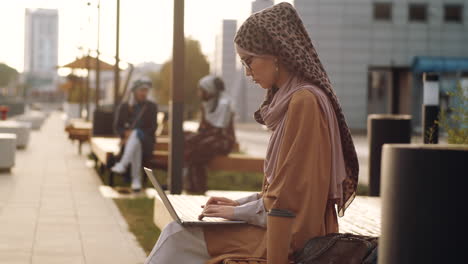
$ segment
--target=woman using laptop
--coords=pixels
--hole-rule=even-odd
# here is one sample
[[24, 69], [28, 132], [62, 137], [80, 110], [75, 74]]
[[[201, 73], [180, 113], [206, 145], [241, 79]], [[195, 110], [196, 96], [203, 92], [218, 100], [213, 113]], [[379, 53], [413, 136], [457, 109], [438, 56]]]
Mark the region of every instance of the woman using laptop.
[[289, 3], [281, 3], [250, 16], [239, 29], [234, 40], [237, 51], [245, 67], [246, 75], [252, 77], [253, 81], [266, 90], [267, 95], [259, 110], [255, 114], [255, 119], [261, 124], [265, 124], [272, 132], [265, 161], [264, 184], [261, 192], [237, 201], [216, 197], [210, 199], [203, 209], [202, 216], [246, 221], [250, 224], [206, 226], [202, 228], [181, 226], [174, 223], [168, 225], [145, 263], [220, 263], [229, 258], [245, 259], [254, 258], [268, 259], [268, 264], [284, 263], [310, 239], [338, 231], [337, 212], [341, 217], [354, 198], [358, 179], [358, 162], [353, 142], [338, 100], [310, 39], [296, 10]]

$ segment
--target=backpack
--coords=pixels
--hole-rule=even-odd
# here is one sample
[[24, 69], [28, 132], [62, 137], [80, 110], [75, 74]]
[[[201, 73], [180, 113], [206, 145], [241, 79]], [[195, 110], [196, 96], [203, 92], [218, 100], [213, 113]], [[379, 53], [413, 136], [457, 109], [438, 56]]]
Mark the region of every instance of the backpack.
[[296, 264], [326, 264], [330, 263], [337, 264], [377, 264], [377, 254], [378, 238], [374, 237], [358, 235], [347, 233], [333, 233], [325, 236], [317, 237], [310, 240], [305, 244], [304, 248], [296, 253], [294, 257]]
[[[358, 235], [347, 233], [332, 233], [325, 236], [317, 237], [309, 240], [305, 245], [303, 249], [294, 254], [294, 264], [377, 264], [377, 254], [378, 238], [374, 237]], [[244, 259], [228, 259], [224, 260], [223, 264], [267, 264], [265, 259], [248, 258]]]

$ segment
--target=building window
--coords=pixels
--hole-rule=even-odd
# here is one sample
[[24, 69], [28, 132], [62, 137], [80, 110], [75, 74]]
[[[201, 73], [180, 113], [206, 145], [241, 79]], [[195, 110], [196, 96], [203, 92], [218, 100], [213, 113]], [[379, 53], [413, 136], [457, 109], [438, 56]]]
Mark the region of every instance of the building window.
[[427, 20], [427, 5], [425, 4], [409, 4], [409, 21], [416, 22], [426, 22]]
[[463, 10], [463, 6], [459, 4], [446, 4], [444, 7], [444, 20], [445, 22], [458, 23], [462, 23]]
[[374, 3], [373, 10], [373, 12], [374, 20], [383, 21], [390, 21], [392, 18], [392, 4], [390, 3]]

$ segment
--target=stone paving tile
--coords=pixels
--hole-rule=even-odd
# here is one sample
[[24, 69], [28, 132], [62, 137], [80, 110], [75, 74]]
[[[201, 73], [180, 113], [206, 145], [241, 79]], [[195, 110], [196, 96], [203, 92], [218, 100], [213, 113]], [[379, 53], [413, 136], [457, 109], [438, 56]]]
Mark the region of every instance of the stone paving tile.
[[112, 200], [102, 196], [99, 190], [101, 183], [94, 170], [87, 165], [85, 155], [79, 156], [76, 152], [76, 146], [71, 145], [63, 131], [63, 123], [58, 114], [54, 113], [46, 122], [40, 131], [33, 131], [29, 146], [23, 150], [17, 150], [16, 165], [10, 172], [0, 174], [0, 263], [17, 264], [64, 264], [116, 263], [129, 264], [143, 263], [146, 255], [129, 231], [125, 221]]
[[65, 264], [63, 263], [70, 264], [84, 264], [86, 263], [83, 257], [81, 256], [60, 256], [53, 254], [51, 255], [34, 255], [32, 259], [32, 264]]
[[0, 263], [17, 264], [30, 264], [31, 262], [31, 253], [26, 251], [19, 251], [15, 250], [5, 251], [0, 250]]
[[381, 232], [381, 201], [379, 197], [370, 197], [358, 196], [348, 208], [343, 218], [339, 218], [340, 232], [344, 232], [355, 233], [365, 235], [376, 236], [380, 236]]
[[30, 234], [22, 234], [10, 233], [8, 234], [2, 234], [0, 237], [0, 257], [2, 254], [2, 252], [16, 251], [21, 252], [31, 252], [33, 247], [34, 237]]

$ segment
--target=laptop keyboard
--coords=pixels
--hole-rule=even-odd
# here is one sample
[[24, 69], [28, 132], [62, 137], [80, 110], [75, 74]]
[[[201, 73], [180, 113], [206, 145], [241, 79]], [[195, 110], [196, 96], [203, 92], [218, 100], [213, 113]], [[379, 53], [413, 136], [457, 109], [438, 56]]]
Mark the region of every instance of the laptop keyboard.
[[[183, 197], [179, 195], [168, 195], [168, 198], [178, 215], [181, 220], [187, 222], [199, 222], [198, 217], [202, 211], [201, 205], [204, 205], [207, 201], [209, 197], [205, 196], [195, 196], [197, 195], [190, 196], [190, 199], [187, 199], [187, 196]], [[202, 222], [213, 222], [226, 221], [222, 218], [212, 217], [204, 217]]]

